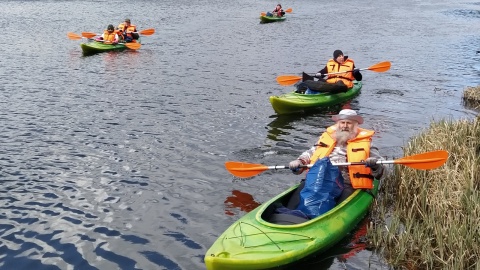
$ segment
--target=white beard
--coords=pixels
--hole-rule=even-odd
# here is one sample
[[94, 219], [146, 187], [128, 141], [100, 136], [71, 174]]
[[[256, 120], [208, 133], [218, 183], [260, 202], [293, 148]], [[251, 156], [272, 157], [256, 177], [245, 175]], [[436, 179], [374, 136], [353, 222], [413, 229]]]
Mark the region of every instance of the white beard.
[[351, 131], [339, 130], [336, 131], [335, 136], [337, 141], [337, 145], [340, 146], [346, 146], [348, 140], [355, 138], [358, 131], [358, 128], [355, 126]]

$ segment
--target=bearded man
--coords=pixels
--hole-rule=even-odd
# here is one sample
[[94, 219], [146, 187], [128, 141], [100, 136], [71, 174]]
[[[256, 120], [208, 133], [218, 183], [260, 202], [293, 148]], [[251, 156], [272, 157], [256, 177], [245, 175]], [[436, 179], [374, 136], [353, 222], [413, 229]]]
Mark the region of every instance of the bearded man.
[[343, 189], [341, 195], [336, 199], [337, 203], [341, 202], [353, 193], [355, 189], [364, 189], [368, 190], [373, 188], [373, 178], [379, 179], [383, 176], [384, 167], [376, 162], [383, 159], [380, 155], [377, 147], [372, 144], [372, 138], [375, 132], [371, 130], [360, 128], [359, 125], [363, 123], [363, 118], [353, 110], [345, 108], [331, 118], [337, 123], [327, 129], [320, 137], [317, 143], [312, 148], [302, 153], [296, 160], [289, 162], [289, 168], [296, 174], [302, 173], [304, 169], [301, 165], [314, 164], [323, 157], [328, 157], [332, 164], [350, 162], [365, 162], [365, 166], [361, 165], [339, 166], [340, 173], [343, 178]]

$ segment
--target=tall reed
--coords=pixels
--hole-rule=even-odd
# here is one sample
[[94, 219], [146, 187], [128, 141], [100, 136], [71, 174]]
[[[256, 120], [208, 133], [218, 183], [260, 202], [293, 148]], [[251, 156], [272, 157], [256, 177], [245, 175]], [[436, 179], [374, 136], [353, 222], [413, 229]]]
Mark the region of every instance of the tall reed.
[[462, 99], [465, 106], [475, 109], [480, 109], [480, 86], [476, 86], [478, 87], [467, 87], [463, 93]]
[[442, 167], [428, 171], [418, 170], [397, 164], [391, 172], [383, 181], [376, 207], [372, 207], [372, 215], [376, 221], [373, 229], [369, 230], [369, 237], [372, 243], [392, 267], [399, 269], [480, 269], [480, 116], [472, 121], [462, 120], [453, 122], [445, 120], [430, 124], [430, 127], [409, 142], [404, 151], [405, 156], [441, 149], [449, 151], [449, 158]]

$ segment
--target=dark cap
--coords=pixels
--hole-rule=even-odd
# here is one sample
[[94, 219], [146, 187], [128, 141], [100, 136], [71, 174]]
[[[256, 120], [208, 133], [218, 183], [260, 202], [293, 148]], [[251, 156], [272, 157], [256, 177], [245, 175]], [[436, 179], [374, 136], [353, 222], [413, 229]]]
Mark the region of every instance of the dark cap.
[[108, 24], [107, 30], [112, 30], [113, 32], [114, 28], [114, 27], [111, 23], [109, 26]]
[[343, 53], [341, 50], [335, 50], [333, 54], [333, 58], [335, 59], [339, 56], [344, 54]]
[[130, 23], [131, 22], [129, 18], [127, 18], [123, 21]]

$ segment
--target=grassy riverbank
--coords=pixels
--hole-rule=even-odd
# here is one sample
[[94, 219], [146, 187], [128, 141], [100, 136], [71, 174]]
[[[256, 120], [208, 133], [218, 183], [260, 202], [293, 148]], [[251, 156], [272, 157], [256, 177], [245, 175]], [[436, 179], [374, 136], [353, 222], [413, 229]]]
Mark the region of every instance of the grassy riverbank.
[[464, 91], [462, 99], [463, 99], [463, 104], [468, 107], [476, 109], [480, 109], [480, 86], [476, 86], [478, 87], [466, 87], [468, 88]]
[[424, 171], [396, 165], [392, 173], [384, 179], [376, 207], [372, 207], [375, 226], [369, 232], [369, 239], [389, 264], [398, 269], [480, 269], [480, 116], [473, 120], [447, 121], [432, 123], [428, 129], [413, 139], [404, 149], [404, 156], [435, 150], [447, 150], [450, 155], [446, 163], [440, 168]]

